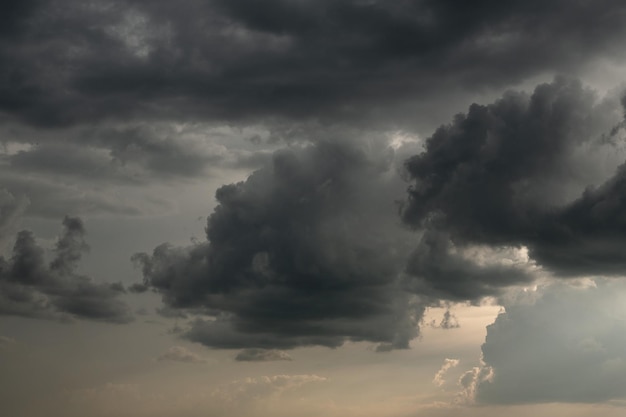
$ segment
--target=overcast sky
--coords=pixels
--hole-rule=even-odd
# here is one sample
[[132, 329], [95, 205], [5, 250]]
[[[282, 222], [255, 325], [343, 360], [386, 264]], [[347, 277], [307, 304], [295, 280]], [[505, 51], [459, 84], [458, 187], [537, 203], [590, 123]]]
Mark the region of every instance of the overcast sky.
[[334, 417], [569, 416], [622, 416], [626, 403], [626, 101], [626, 3], [618, 0], [469, 1], [443, 0], [7, 0], [0, 7], [0, 414], [13, 417], [326, 416]]

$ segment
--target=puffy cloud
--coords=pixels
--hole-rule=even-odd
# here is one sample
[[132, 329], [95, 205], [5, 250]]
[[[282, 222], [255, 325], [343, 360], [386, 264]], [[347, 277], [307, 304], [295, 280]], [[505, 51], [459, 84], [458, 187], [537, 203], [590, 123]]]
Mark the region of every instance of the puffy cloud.
[[215, 318], [193, 320], [185, 335], [188, 339], [219, 348], [244, 348], [283, 349], [306, 345], [339, 346], [347, 340], [379, 342], [382, 350], [408, 347], [408, 342], [418, 334], [417, 323], [421, 318], [426, 304], [402, 289], [401, 271], [413, 240], [412, 233], [400, 225], [394, 200], [403, 195], [405, 185], [394, 172], [391, 149], [373, 147], [370, 155], [347, 143], [321, 142], [314, 145], [292, 148], [275, 153], [271, 163], [251, 175], [246, 181], [221, 187], [216, 194], [218, 205], [207, 221], [207, 241], [185, 248], [161, 245], [151, 254], [139, 254], [134, 257], [142, 267], [145, 285], [160, 291], [167, 306], [183, 309], [203, 308]]
[[16, 315], [30, 317], [68, 319], [75, 317], [119, 323], [124, 323], [133, 319], [127, 305], [119, 298], [125, 291], [121, 284], [95, 283], [88, 277], [76, 273], [76, 269], [83, 254], [88, 248], [84, 238], [85, 234], [83, 223], [79, 218], [64, 217], [64, 234], [57, 240], [54, 251], [56, 255], [48, 265], [44, 260], [44, 251], [36, 242], [32, 232], [24, 230], [18, 233], [13, 248], [12, 256], [7, 260], [0, 256], [0, 314]]
[[248, 348], [250, 349], [245, 349], [238, 353], [234, 360], [239, 361], [260, 362], [269, 361], [291, 361], [292, 359], [290, 355], [283, 351], [272, 349], [268, 350], [266, 349]]
[[626, 312], [623, 301], [626, 291], [623, 283], [618, 280], [608, 281], [598, 279], [594, 285], [577, 285], [553, 284], [505, 305], [506, 311], [500, 314], [492, 325], [487, 327], [487, 336], [482, 347], [484, 367], [475, 373], [493, 371], [493, 377], [490, 382], [471, 377], [472, 391], [479, 402], [508, 404], [562, 402], [602, 402], [613, 399], [623, 399], [626, 395], [626, 355], [624, 350], [626, 333]]
[[[486, 106], [472, 105], [467, 114], [460, 114], [448, 125], [442, 126], [428, 139], [424, 152], [409, 159], [405, 165], [413, 183], [403, 215], [408, 224], [425, 230], [420, 243], [408, 264], [407, 272], [416, 278], [408, 282], [420, 292], [425, 287], [438, 292], [443, 299], [475, 299], [485, 295], [497, 295], [503, 287], [530, 282], [542, 270], [556, 275], [577, 276], [592, 274], [610, 275], [622, 273], [625, 259], [619, 248], [624, 244], [623, 221], [621, 215], [624, 168], [622, 168], [624, 143], [622, 112], [616, 99], [611, 96], [599, 102], [591, 90], [584, 88], [579, 81], [557, 78], [552, 83], [539, 85], [532, 94], [508, 93], [494, 103]], [[506, 262], [476, 262], [476, 255], [483, 259], [485, 250], [499, 252], [498, 258], [507, 258], [504, 252], [525, 251]]]
[[170, 361], [192, 363], [205, 363], [206, 359], [182, 346], [173, 346], [157, 358], [158, 361]]

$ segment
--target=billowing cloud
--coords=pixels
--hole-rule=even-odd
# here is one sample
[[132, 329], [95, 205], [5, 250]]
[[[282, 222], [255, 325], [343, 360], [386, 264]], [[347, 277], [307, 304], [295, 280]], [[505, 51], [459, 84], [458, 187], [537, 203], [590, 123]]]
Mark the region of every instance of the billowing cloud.
[[182, 346], [173, 346], [166, 351], [157, 358], [158, 361], [170, 361], [192, 363], [205, 363], [206, 359], [197, 354]]
[[291, 361], [292, 359], [290, 355], [283, 351], [272, 349], [266, 349], [248, 348], [250, 349], [245, 349], [238, 353], [234, 360], [239, 361], [256, 362], [275, 361]]
[[[425, 231], [418, 247], [408, 264], [407, 272], [416, 278], [409, 283], [420, 291], [429, 287], [445, 299], [470, 299], [497, 294], [502, 287], [530, 282], [538, 268], [555, 275], [569, 276], [622, 274], [626, 259], [620, 248], [624, 242], [624, 227], [621, 215], [624, 176], [623, 159], [624, 141], [622, 111], [616, 98], [611, 96], [600, 101], [578, 81], [558, 78], [553, 83], [539, 85], [532, 94], [508, 93], [494, 103], [486, 106], [472, 105], [467, 114], [459, 114], [451, 124], [441, 127], [428, 139], [425, 152], [409, 159], [405, 165], [414, 182], [409, 192], [410, 200], [403, 213], [406, 222]], [[476, 262], [476, 249], [499, 252], [497, 264]], [[504, 254], [519, 251], [516, 260]], [[520, 256], [528, 258], [520, 263]]]
[[125, 291], [120, 283], [95, 283], [88, 277], [77, 273], [76, 269], [83, 253], [88, 249], [85, 239], [85, 228], [80, 218], [66, 217], [63, 222], [64, 232], [57, 241], [54, 250], [55, 256], [49, 264], [45, 262], [43, 249], [36, 242], [32, 232], [24, 230], [18, 233], [14, 243], [12, 255], [8, 260], [0, 256], [0, 314], [42, 318], [70, 319], [75, 317], [119, 323], [124, 323], [133, 319], [127, 305], [119, 298]]
[[400, 224], [394, 199], [402, 197], [405, 185], [395, 173], [391, 148], [377, 147], [367, 154], [348, 143], [322, 142], [311, 146], [295, 147], [275, 153], [271, 163], [251, 175], [246, 181], [221, 187], [216, 194], [218, 205], [207, 221], [207, 241], [185, 248], [161, 245], [151, 254], [139, 254], [134, 257], [142, 267], [145, 284], [161, 293], [166, 304], [179, 309], [204, 308], [213, 318], [193, 320], [185, 337], [212, 347], [282, 349], [306, 345], [338, 346], [349, 340], [381, 343], [381, 349], [406, 348], [409, 341], [417, 335], [417, 324], [423, 314], [425, 302], [402, 290], [399, 277], [414, 236]]
[[623, 301], [626, 291], [623, 283], [618, 280], [612, 281], [598, 280], [587, 285], [571, 286], [557, 283], [541, 289], [505, 306], [506, 310], [487, 329], [487, 336], [482, 348], [484, 364], [483, 369], [493, 369], [492, 381], [478, 381], [474, 391], [478, 402], [508, 404], [560, 402], [602, 402], [613, 399], [622, 399], [626, 397], [626, 354], [624, 350], [626, 343], [626, 312]]
[[491, 0], [465, 5], [453, 0], [386, 2], [382, 1], [334, 0], [289, 2], [268, 0], [262, 6], [248, 0], [171, 3], [158, 1], [131, 4], [117, 0], [100, 0], [87, 5], [79, 1], [66, 1], [60, 8], [55, 1], [30, 1], [10, 8], [11, 23], [2, 28], [12, 39], [0, 48], [2, 67], [0, 110], [31, 124], [56, 126], [98, 121], [106, 118], [155, 117], [204, 118], [215, 120], [233, 120], [268, 118], [380, 121], [381, 117], [403, 119], [397, 105], [453, 91], [508, 85], [541, 74], [582, 66], [597, 57], [621, 58], [624, 33], [624, 5], [618, 0], [563, 5], [561, 0], [550, 0], [532, 8], [524, 1], [509, 2], [505, 7]]

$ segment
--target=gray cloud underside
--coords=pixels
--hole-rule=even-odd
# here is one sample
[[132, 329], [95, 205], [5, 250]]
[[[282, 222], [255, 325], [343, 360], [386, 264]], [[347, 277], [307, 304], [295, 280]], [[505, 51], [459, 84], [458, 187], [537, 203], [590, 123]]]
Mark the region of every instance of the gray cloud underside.
[[39, 318], [66, 320], [81, 318], [118, 323], [125, 323], [132, 320], [132, 315], [127, 305], [119, 299], [125, 289], [119, 284], [94, 283], [90, 278], [76, 273], [75, 271], [83, 252], [88, 249], [84, 239], [85, 232], [82, 222], [79, 218], [66, 217], [63, 223], [65, 231], [55, 244], [55, 256], [49, 264], [45, 262], [43, 249], [38, 246], [32, 233], [28, 231], [22, 231], [17, 234], [13, 248], [12, 256], [8, 259], [0, 257], [0, 314]]
[[96, 1], [90, 2], [43, 0], [22, 2], [11, 1], [6, 5], [0, 52], [0, 107], [6, 114], [36, 125], [57, 126], [113, 118], [174, 117], [181, 119], [239, 120], [265, 118], [378, 121], [399, 113], [397, 105], [459, 89], [479, 90], [485, 87], [508, 85], [542, 73], [561, 71], [586, 64], [595, 57], [622, 58], [625, 4], [617, 0], [573, 3], [560, 0], [537, 2], [483, 0], [469, 4], [453, 0], [375, 1], [264, 1], [262, 5], [248, 0], [221, 1], [147, 2]]
[[405, 185], [394, 172], [390, 149], [373, 149], [369, 155], [348, 143], [323, 143], [305, 147], [297, 147], [275, 153], [271, 163], [254, 173], [244, 182], [224, 186], [215, 193], [219, 204], [208, 220], [207, 241], [184, 249], [161, 244], [152, 254], [137, 254], [134, 259], [142, 266], [145, 285], [160, 291], [167, 306], [183, 309], [205, 308], [214, 311], [215, 319], [196, 319], [185, 337], [212, 347], [229, 348], [290, 348], [303, 345], [339, 346], [347, 340], [366, 340], [398, 348], [406, 347], [417, 332], [416, 326], [425, 308], [425, 301], [416, 300], [401, 288], [400, 272], [413, 240], [412, 233], [401, 226], [394, 200], [403, 196]]
[[[412, 183], [405, 206], [393, 205], [407, 186], [390, 167], [391, 150], [373, 149], [369, 155], [351, 142], [322, 142], [275, 153], [272, 163], [251, 175], [245, 182], [223, 186], [216, 193], [218, 204], [207, 224], [207, 241], [184, 249], [162, 244], [151, 255], [139, 254], [134, 258], [143, 268], [144, 286], [158, 290], [168, 306], [179, 309], [207, 308], [215, 318], [194, 320], [185, 337], [209, 346], [224, 348], [290, 348], [303, 345], [339, 346], [346, 340], [366, 340], [380, 343], [379, 350], [404, 347], [416, 336], [424, 308], [441, 300], [472, 301], [500, 294], [504, 288], [532, 283], [538, 268], [566, 276], [619, 271], [622, 256], [617, 246], [608, 252], [604, 247], [620, 241], [620, 171], [614, 172], [622, 162], [622, 109], [614, 97], [599, 102], [592, 91], [573, 80], [558, 78], [552, 83], [540, 85], [532, 95], [511, 92], [490, 106], [474, 105], [427, 140], [425, 151], [405, 162]], [[579, 242], [578, 261], [568, 271], [550, 257], [566, 252], [573, 241]], [[418, 230], [413, 235], [399, 224], [398, 208], [405, 222]], [[513, 253], [526, 244], [530, 258], [525, 260]], [[606, 182], [593, 191], [587, 187]]]
[[[481, 282], [488, 288], [497, 277], [451, 262], [453, 256], [445, 245], [460, 247], [479, 244], [498, 246], [528, 247], [530, 257], [540, 266], [556, 275], [575, 276], [592, 274], [621, 275], [626, 265], [623, 212], [624, 208], [624, 137], [622, 112], [616, 99], [598, 100], [577, 81], [558, 78], [552, 83], [538, 86], [531, 95], [512, 93], [487, 106], [472, 105], [467, 114], [459, 114], [450, 125], [442, 126], [427, 142], [425, 152], [409, 159], [405, 165], [413, 181], [402, 217], [412, 226], [428, 229], [421, 244], [430, 247], [430, 255], [416, 254], [409, 263], [408, 272], [420, 274], [433, 270], [440, 274], [457, 275], [457, 280], [440, 280], [435, 273], [431, 287], [462, 296], [472, 296], [471, 289]], [[524, 281], [524, 276], [509, 274], [507, 278], [513, 283]], [[444, 289], [446, 282], [453, 286]], [[470, 288], [463, 290], [465, 282]]]
[[[235, 139], [224, 141], [225, 149], [210, 146], [217, 138], [207, 131], [190, 144], [176, 128], [200, 123], [199, 132], [223, 125], [235, 127], [259, 125], [268, 132], [239, 132], [239, 138], [259, 142], [296, 139], [327, 140], [333, 128], [342, 136], [365, 130], [416, 129], [425, 132], [448, 116], [452, 103], [465, 103], [472, 94], [493, 91], [543, 74], [564, 71], [577, 73], [596, 59], [621, 60], [625, 7], [619, 0], [570, 3], [556, 0], [539, 3], [513, 1], [504, 6], [492, 0], [482, 0], [471, 5], [455, 1], [408, 0], [398, 2], [333, 0], [288, 2], [281, 0], [251, 1], [144, 1], [12, 0], [3, 3], [0, 36], [0, 119], [7, 130], [0, 132], [0, 143], [15, 142], [33, 146], [16, 154], [0, 156], [0, 177], [20, 176], [31, 201], [27, 215], [55, 217], [67, 212], [139, 215], [150, 211], [137, 204], [93, 197], [80, 202], [70, 190], [51, 186], [41, 179], [62, 183], [80, 182], [85, 176], [104, 187], [174, 181], [207, 176], [223, 168], [258, 169], [269, 156], [256, 148], [234, 145]], [[63, 195], [57, 202], [74, 201], [80, 209], [71, 211], [71, 204], [42, 204], [38, 195]], [[23, 193], [13, 180], [0, 183], [15, 195]]]

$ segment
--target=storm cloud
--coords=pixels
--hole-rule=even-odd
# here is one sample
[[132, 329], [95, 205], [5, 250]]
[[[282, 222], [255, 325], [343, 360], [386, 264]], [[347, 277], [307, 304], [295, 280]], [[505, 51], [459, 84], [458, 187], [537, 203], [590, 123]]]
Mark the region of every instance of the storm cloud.
[[488, 270], [469, 268], [457, 259], [459, 251], [476, 245], [501, 250], [515, 248], [527, 250], [529, 259], [542, 269], [555, 275], [567, 277], [593, 274], [606, 275], [622, 274], [624, 265], [624, 228], [622, 220], [624, 139], [622, 112], [616, 97], [599, 100], [578, 81], [558, 77], [553, 83], [539, 85], [532, 94], [508, 93], [491, 105], [472, 105], [466, 114], [459, 114], [450, 124], [442, 126], [427, 140], [426, 151], [409, 159], [405, 164], [413, 182], [403, 216], [408, 224], [427, 230], [420, 244], [426, 250], [418, 250], [409, 263], [408, 272], [437, 289], [449, 282], [450, 288], [442, 288], [458, 298], [471, 298], [473, 289], [487, 295], [494, 286], [524, 283], [529, 277], [520, 271], [505, 272], [506, 266]]
[[489, 0], [468, 4], [455, 1], [411, 0], [396, 2], [348, 0], [336, 1], [265, 1], [262, 6], [248, 0], [169, 3], [164, 1], [145, 2], [93, 1], [28, 1], [9, 8], [12, 24], [4, 26], [6, 40], [0, 49], [0, 59], [3, 63], [0, 110], [31, 125], [64, 126], [107, 118], [151, 117], [206, 118], [214, 120], [243, 120], [273, 118], [378, 121], [397, 112], [399, 104], [411, 102], [416, 96], [433, 97], [443, 90], [455, 91], [507, 85], [547, 72], [553, 72], [584, 65], [594, 57], [609, 55], [621, 58], [624, 4], [616, 0], [568, 3], [558, 0], [535, 3], [516, 1], [503, 4]]
[[212, 347], [227, 348], [290, 348], [306, 345], [340, 346], [347, 340], [381, 342], [380, 349], [405, 348], [418, 331], [417, 326], [427, 303], [402, 290], [400, 276], [404, 261], [414, 240], [412, 233], [401, 225], [394, 198], [402, 198], [405, 185], [395, 173], [391, 148], [373, 148], [369, 154], [348, 143], [324, 143], [275, 152], [271, 163], [251, 175], [246, 181], [221, 187], [216, 194], [218, 204], [207, 223], [207, 241], [184, 249], [165, 244], [156, 248], [152, 254], [137, 254], [134, 258], [142, 267], [145, 285], [158, 291], [167, 305], [181, 309], [205, 308], [215, 318], [195, 319], [185, 337]]
[[[620, 185], [623, 141], [623, 110], [616, 95], [601, 99], [577, 80], [558, 77], [551, 83], [539, 85], [532, 94], [509, 92], [491, 105], [473, 105], [426, 140], [424, 152], [405, 160], [408, 185], [391, 162], [398, 156], [378, 141], [368, 153], [351, 141], [319, 142], [276, 152], [270, 164], [252, 174], [245, 182], [223, 186], [215, 193], [218, 205], [207, 221], [207, 241], [185, 248], [161, 245], [151, 254], [135, 255], [144, 275], [143, 286], [160, 292], [166, 305], [178, 309], [204, 309], [213, 318], [196, 318], [184, 337], [211, 347], [283, 349], [306, 345], [340, 346], [345, 340], [365, 340], [380, 343], [378, 351], [406, 346], [418, 333], [418, 324], [426, 307], [444, 302], [478, 302], [487, 296], [498, 297], [509, 287], [529, 285], [541, 276], [579, 276], [587, 274], [618, 274], [623, 263], [620, 248]], [[408, 200], [402, 202], [405, 187], [409, 186]], [[575, 244], [578, 250], [567, 252]]]
[[0, 256], [0, 314], [39, 318], [66, 320], [81, 318], [118, 323], [125, 323], [133, 320], [128, 306], [119, 298], [125, 291], [122, 285], [118, 283], [109, 284], [93, 282], [89, 277], [77, 273], [76, 269], [83, 253], [89, 249], [84, 239], [85, 231], [81, 218], [65, 217], [63, 222], [64, 232], [57, 241], [54, 250], [55, 257], [46, 264], [44, 249], [36, 243], [34, 235], [25, 229], [17, 234], [13, 248], [12, 255], [8, 260]]

